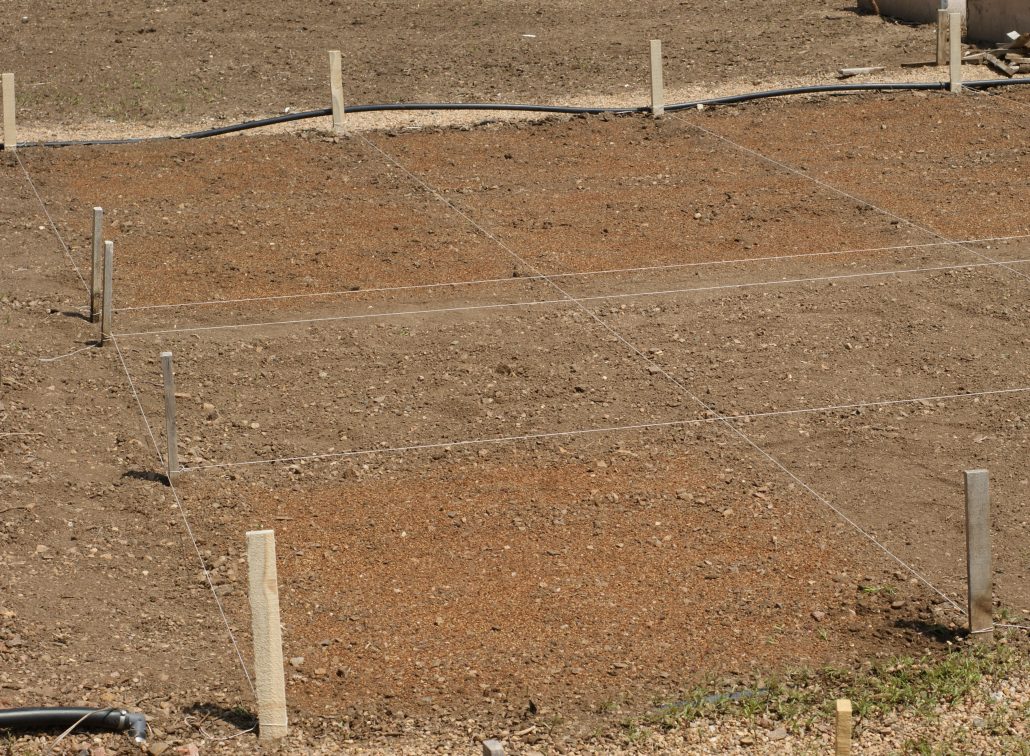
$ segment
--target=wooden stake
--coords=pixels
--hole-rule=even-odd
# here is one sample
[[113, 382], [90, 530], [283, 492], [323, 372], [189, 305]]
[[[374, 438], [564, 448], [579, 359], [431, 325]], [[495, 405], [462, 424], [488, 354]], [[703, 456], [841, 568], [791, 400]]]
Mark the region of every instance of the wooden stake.
[[947, 64], [949, 47], [948, 39], [949, 37], [950, 17], [949, 12], [945, 9], [939, 9], [937, 17], [937, 34], [936, 65], [942, 67]]
[[852, 729], [852, 705], [850, 699], [838, 699], [836, 702], [836, 725], [835, 756], [851, 756]]
[[342, 59], [340, 50], [329, 51], [333, 129], [338, 133], [343, 132], [344, 103], [342, 81]]
[[989, 487], [989, 475], [987, 470], [965, 470], [968, 601], [969, 630], [972, 637], [979, 642], [990, 643], [993, 639], [993, 595], [992, 582]]
[[654, 118], [661, 117], [664, 113], [664, 92], [663, 75], [662, 44], [661, 40], [650, 40], [651, 104], [651, 111]]
[[15, 98], [15, 79], [13, 73], [3, 73], [0, 77], [2, 88], [4, 149], [12, 152], [16, 151], [17, 143], [16, 111]]
[[287, 733], [288, 728], [277, 577], [274, 530], [247, 532], [249, 575], [249, 592], [252, 620], [259, 727], [259, 738], [263, 740], [283, 738]]
[[113, 265], [113, 252], [114, 244], [110, 241], [105, 241], [104, 246], [102, 305], [100, 324], [100, 343], [102, 347], [111, 339], [112, 327]]
[[961, 13], [949, 12], [950, 83], [949, 88], [952, 93], [961, 93], [963, 88], [962, 81], [962, 18]]
[[100, 317], [103, 262], [103, 242], [102, 237], [103, 211], [102, 207], [93, 207], [92, 265], [90, 307], [90, 322], [95, 323], [99, 321]]
[[166, 459], [167, 467], [167, 474], [170, 482], [174, 482], [180, 470], [177, 454], [177, 437], [175, 417], [176, 412], [175, 405], [175, 395], [174, 378], [171, 352], [161, 352], [161, 359], [165, 396]]

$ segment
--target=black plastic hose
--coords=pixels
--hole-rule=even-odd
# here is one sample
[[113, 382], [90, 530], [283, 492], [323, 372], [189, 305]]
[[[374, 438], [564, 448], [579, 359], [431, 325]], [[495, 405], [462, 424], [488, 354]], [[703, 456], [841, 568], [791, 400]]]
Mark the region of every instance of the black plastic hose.
[[[811, 94], [828, 94], [854, 92], [927, 91], [943, 91], [949, 88], [949, 82], [885, 82], [814, 85], [761, 91], [692, 101], [668, 105], [664, 109], [669, 112], [705, 107], [738, 104], [757, 100]], [[388, 103], [349, 106], [344, 108], [344, 113], [362, 113], [392, 111], [506, 111], [585, 115], [614, 114], [623, 115], [649, 112], [650, 108], [646, 106], [620, 108], [614, 107], [587, 107], [500, 103]], [[331, 107], [287, 114], [177, 135], [132, 138], [55, 141], [20, 143], [18, 147], [47, 147], [119, 145], [178, 139], [200, 139], [235, 133], [276, 124], [322, 117], [331, 115]], [[975, 80], [963, 82], [965, 88], [979, 89], [1030, 84], [1030, 78]]]
[[127, 731], [136, 743], [144, 743], [147, 735], [147, 725], [145, 717], [142, 713], [130, 713], [121, 709], [100, 709], [69, 707], [57, 707], [53, 708], [24, 708], [0, 710], [0, 729], [41, 731], [63, 729], [76, 725], [76, 729], [96, 731], [101, 730], [120, 732]]

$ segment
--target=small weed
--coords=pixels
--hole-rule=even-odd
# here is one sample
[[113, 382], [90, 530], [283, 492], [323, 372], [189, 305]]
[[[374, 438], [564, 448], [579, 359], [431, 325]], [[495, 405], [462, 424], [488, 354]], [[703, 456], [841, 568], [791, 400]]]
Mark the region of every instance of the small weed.
[[907, 740], [901, 744], [900, 752], [906, 754], [916, 754], [919, 756], [942, 756], [947, 752], [939, 750], [924, 738], [914, 739]]
[[564, 718], [559, 714], [555, 713], [546, 718], [543, 722], [544, 727], [550, 732], [556, 731], [564, 722]]

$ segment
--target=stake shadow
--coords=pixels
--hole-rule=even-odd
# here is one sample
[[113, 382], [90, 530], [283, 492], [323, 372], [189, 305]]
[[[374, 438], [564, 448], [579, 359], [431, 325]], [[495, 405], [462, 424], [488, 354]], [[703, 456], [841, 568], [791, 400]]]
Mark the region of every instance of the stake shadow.
[[166, 486], [170, 485], [168, 478], [166, 474], [145, 470], [129, 470], [123, 473], [121, 477], [136, 480], [142, 480], [150, 482], [159, 482]]
[[184, 713], [187, 718], [193, 720], [192, 725], [201, 729], [205, 721], [218, 720], [242, 732], [256, 729], [258, 722], [257, 717], [250, 711], [240, 706], [229, 708], [214, 704], [196, 703], [184, 709]]
[[916, 619], [900, 619], [895, 623], [895, 627], [906, 629], [933, 640], [938, 643], [954, 642], [967, 637], [966, 629], [946, 626], [939, 623]]

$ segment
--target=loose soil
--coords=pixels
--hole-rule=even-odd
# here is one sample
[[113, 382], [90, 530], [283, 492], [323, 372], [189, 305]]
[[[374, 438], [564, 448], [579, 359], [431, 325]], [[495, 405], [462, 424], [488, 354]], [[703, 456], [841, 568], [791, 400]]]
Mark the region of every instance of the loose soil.
[[3, 70], [18, 72], [20, 115], [25, 124], [61, 123], [71, 129], [93, 120], [135, 123], [235, 119], [329, 106], [326, 49], [343, 50], [346, 101], [352, 103], [419, 101], [517, 101], [564, 102], [581, 95], [618, 96], [647, 88], [648, 39], [664, 39], [667, 85], [775, 82], [807, 75], [830, 79], [841, 66], [926, 63], [934, 57], [935, 36], [932, 27], [914, 27], [863, 14], [834, 0], [819, 0], [804, 4], [782, 0], [753, 4], [737, 19], [737, 8], [720, 0], [674, 3], [646, 0], [628, 5], [579, 1], [463, 4], [433, 0], [416, 3], [285, 0], [274, 3], [237, 3], [220, 0], [188, 0], [171, 4], [104, 0], [84, 6], [45, 6], [19, 0], [6, 4], [0, 35], [5, 41]]
[[[999, 616], [1028, 616], [1026, 393], [802, 413], [816, 407], [1027, 387], [1026, 239], [955, 244], [956, 239], [1030, 235], [1025, 215], [1027, 152], [1017, 104], [992, 98], [900, 95], [772, 104], [671, 118], [568, 119], [421, 134], [297, 135], [19, 154], [70, 249], [65, 257], [19, 166], [7, 155], [0, 176], [4, 202], [2, 433], [4, 584], [1, 702], [125, 704], [148, 712], [158, 741], [172, 742], [225, 733], [252, 699], [180, 515], [187, 513], [218, 596], [249, 664], [243, 532], [267, 526], [277, 529], [291, 712], [299, 724], [286, 749], [351, 739], [380, 748], [415, 733], [471, 739], [500, 734], [517, 748], [604, 751], [624, 718], [649, 712], [699, 683], [750, 688], [783, 670], [935, 649], [957, 638], [963, 579], [961, 469], [992, 469]], [[70, 264], [86, 272], [89, 207], [105, 206], [117, 253], [118, 307], [347, 290], [339, 295], [118, 312], [117, 345], [40, 363], [87, 345], [97, 331], [80, 316], [86, 295]], [[161, 478], [162, 400], [157, 355], [175, 353], [182, 458], [190, 468], [177, 487], [184, 511]], [[945, 594], [936, 593], [854, 528], [857, 524]], [[490, 279], [497, 281], [397, 291], [371, 289]], [[364, 316], [423, 309], [448, 310], [382, 319]], [[254, 750], [247, 736], [211, 748]], [[499, 437], [552, 433], [565, 436], [496, 442]], [[611, 431], [606, 427], [661, 423], [667, 427]], [[775, 166], [726, 139], [781, 161]], [[579, 274], [660, 265], [660, 270]]]

